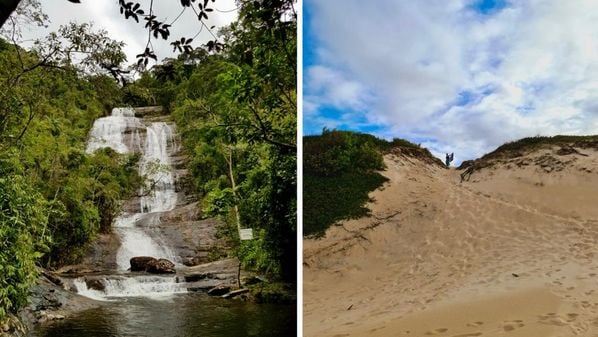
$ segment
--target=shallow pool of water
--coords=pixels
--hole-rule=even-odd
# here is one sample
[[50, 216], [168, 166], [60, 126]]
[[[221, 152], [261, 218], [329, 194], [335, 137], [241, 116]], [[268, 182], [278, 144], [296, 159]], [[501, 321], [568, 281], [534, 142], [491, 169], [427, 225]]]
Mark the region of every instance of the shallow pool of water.
[[273, 337], [278, 336], [296, 336], [296, 306], [289, 305], [256, 304], [210, 297], [202, 293], [190, 293], [188, 294], [179, 294], [157, 299], [141, 298], [126, 298], [107, 303], [102, 307], [81, 312], [66, 320], [39, 327], [28, 336], [35, 337], [62, 337], [81, 336], [116, 337], [133, 336], [158, 337], [175, 336], [179, 337], [220, 336], [232, 337], [253, 336]]

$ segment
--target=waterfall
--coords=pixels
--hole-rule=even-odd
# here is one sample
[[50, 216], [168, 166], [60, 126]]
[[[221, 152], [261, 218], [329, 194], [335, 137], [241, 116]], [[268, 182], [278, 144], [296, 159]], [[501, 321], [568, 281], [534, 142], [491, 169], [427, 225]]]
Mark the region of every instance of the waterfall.
[[105, 300], [106, 298], [125, 297], [158, 297], [170, 295], [174, 293], [183, 293], [187, 291], [185, 283], [178, 283], [175, 276], [164, 276], [145, 275], [141, 276], [130, 276], [132, 277], [118, 276], [107, 277], [102, 280], [104, 287], [103, 291], [88, 288], [84, 278], [80, 278], [74, 279], [72, 283], [78, 294], [91, 298], [99, 300]]
[[134, 110], [129, 108], [114, 108], [111, 116], [97, 119], [94, 123], [91, 132], [86, 151], [91, 153], [100, 148], [109, 147], [122, 154], [131, 152], [130, 147], [125, 144], [124, 137], [127, 130], [134, 129], [136, 130], [143, 127], [139, 118], [136, 118], [134, 114]]
[[173, 132], [170, 125], [161, 122], [159, 123], [153, 123], [147, 128], [146, 139], [140, 171], [142, 175], [146, 175], [153, 185], [153, 193], [149, 195], [144, 195], [141, 199], [141, 208], [143, 212], [155, 212], [172, 210], [176, 205], [177, 200], [174, 188], [174, 177], [168, 151], [168, 144], [174, 144]]
[[[86, 151], [90, 153], [100, 148], [109, 147], [120, 153], [141, 153], [139, 173], [147, 179], [146, 187], [140, 189], [139, 212], [125, 212], [116, 218], [113, 225], [121, 243], [116, 255], [117, 265], [120, 270], [127, 270], [130, 266], [129, 259], [135, 256], [149, 256], [168, 259], [176, 263], [177, 259], [172, 250], [159, 240], [160, 235], [154, 231], [160, 220], [160, 213], [174, 209], [177, 203], [177, 194], [175, 190], [175, 181], [170, 156], [177, 148], [173, 125], [163, 122], [145, 122], [135, 116], [135, 111], [130, 108], [115, 108], [110, 116], [97, 119], [92, 128]], [[143, 282], [138, 278], [131, 278], [106, 280], [107, 287], [104, 296], [134, 296], [163, 291], [176, 292], [169, 284], [173, 283], [171, 279], [162, 277], [145, 278]], [[102, 292], [85, 288], [80, 283], [74, 285], [90, 298]]]

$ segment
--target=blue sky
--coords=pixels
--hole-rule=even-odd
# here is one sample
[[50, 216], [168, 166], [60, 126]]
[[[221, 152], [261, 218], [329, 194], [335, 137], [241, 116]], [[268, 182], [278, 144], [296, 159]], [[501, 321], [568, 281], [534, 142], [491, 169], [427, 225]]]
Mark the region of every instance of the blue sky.
[[405, 138], [428, 147], [439, 157], [446, 152], [455, 152], [457, 161], [478, 157], [505, 142], [528, 136], [564, 134], [598, 134], [598, 13], [593, 0], [571, 2], [556, 0], [438, 0], [412, 1], [380, 0], [373, 5], [354, 0], [304, 0], [304, 45], [303, 49], [304, 83], [304, 134], [318, 134], [324, 127], [367, 132], [389, 139], [395, 137]]

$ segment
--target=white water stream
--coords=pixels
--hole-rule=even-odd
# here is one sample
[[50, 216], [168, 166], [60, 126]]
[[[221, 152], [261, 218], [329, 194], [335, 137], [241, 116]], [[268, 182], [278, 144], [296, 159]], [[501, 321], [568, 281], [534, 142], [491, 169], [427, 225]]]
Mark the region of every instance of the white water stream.
[[[177, 258], [170, 248], [156, 238], [160, 235], [150, 236], [151, 231], [160, 223], [160, 213], [174, 209], [177, 203], [177, 197], [170, 156], [177, 148], [172, 125], [164, 122], [145, 123], [142, 119], [136, 117], [133, 108], [114, 108], [111, 116], [96, 119], [92, 128], [86, 151], [90, 153], [104, 147], [109, 147], [122, 154], [140, 152], [141, 156], [139, 171], [148, 181], [147, 187], [140, 189], [139, 213], [124, 213], [115, 219], [113, 226], [119, 236], [121, 244], [116, 255], [118, 269], [124, 271], [130, 268], [130, 258], [137, 256], [150, 256], [156, 258], [165, 258], [176, 263]], [[152, 296], [158, 293], [173, 293], [182, 291], [176, 284], [173, 277], [135, 276], [137, 277], [104, 278], [105, 291], [89, 290], [83, 280], [75, 280], [74, 285], [80, 294], [93, 298], [129, 296]]]

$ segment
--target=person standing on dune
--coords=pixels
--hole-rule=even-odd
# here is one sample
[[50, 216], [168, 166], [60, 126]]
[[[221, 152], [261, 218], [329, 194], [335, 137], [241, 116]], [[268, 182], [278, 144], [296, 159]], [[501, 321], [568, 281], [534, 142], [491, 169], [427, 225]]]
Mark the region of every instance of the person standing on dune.
[[454, 157], [454, 153], [451, 153], [450, 156], [447, 152], [446, 154], [446, 160], [445, 162], [447, 167], [450, 167], [450, 163], [452, 162]]

